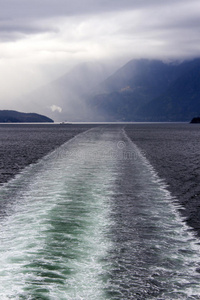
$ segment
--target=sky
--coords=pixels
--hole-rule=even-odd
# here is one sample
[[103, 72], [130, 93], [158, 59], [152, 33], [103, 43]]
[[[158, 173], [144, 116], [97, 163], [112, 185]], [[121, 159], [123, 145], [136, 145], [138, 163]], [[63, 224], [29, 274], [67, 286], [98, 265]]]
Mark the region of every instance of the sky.
[[[165, 60], [185, 59], [200, 56], [200, 0], [194, 0], [91, 0], [0, 0], [0, 109], [17, 109], [19, 97], [55, 79], [69, 71], [72, 67], [86, 61], [100, 61], [107, 62], [114, 61], [120, 65], [134, 58], [155, 58]], [[52, 109], [56, 108], [56, 103], [52, 103]]]

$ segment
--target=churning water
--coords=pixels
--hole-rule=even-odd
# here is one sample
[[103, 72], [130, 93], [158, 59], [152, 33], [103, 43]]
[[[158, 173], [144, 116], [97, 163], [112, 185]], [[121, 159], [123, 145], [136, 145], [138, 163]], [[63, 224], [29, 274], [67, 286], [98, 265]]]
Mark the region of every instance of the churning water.
[[0, 222], [0, 299], [47, 299], [51, 300], [78, 299], [90, 300], [117, 299], [200, 299], [200, 247], [197, 240], [178, 213], [176, 202], [167, 190], [165, 183], [161, 180], [143, 154], [126, 135], [122, 128], [100, 127], [89, 130], [75, 137], [35, 164], [31, 165], [0, 189], [2, 211]]

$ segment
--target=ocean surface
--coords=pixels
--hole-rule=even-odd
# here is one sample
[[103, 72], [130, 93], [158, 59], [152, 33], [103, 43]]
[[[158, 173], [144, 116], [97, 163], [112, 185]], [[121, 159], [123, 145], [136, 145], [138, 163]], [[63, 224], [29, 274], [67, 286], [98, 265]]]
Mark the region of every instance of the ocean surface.
[[200, 197], [199, 176], [200, 155], [200, 126], [189, 124], [163, 124], [73, 125], [0, 125], [0, 162], [1, 166], [0, 187], [0, 299], [39, 300], [62, 300], [146, 299], [200, 299], [200, 242], [199, 238], [200, 226], [199, 205]]

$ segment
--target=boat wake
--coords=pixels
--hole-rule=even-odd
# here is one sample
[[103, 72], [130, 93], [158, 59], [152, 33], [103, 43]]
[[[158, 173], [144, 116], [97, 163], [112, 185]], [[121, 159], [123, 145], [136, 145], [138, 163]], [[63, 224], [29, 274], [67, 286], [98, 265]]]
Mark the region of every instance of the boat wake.
[[121, 127], [98, 127], [77, 136], [35, 164], [28, 167], [0, 190], [2, 211], [0, 222], [1, 235], [0, 240], [0, 299], [103, 299], [200, 299], [200, 275], [198, 271], [200, 264], [200, 251], [198, 241], [179, 215], [175, 202], [163, 182], [141, 152], [126, 135]]

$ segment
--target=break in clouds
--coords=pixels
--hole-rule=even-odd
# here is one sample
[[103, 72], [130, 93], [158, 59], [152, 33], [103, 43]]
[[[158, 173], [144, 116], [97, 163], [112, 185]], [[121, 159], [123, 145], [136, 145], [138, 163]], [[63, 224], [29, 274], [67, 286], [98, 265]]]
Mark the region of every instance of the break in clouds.
[[[155, 58], [167, 60], [190, 58], [199, 56], [200, 48], [199, 28], [200, 24], [200, 0], [179, 0], [175, 1], [145, 0], [112, 0], [108, 1], [82, 0], [69, 1], [65, 0], [45, 0], [41, 1], [35, 0], [0, 0], [0, 89], [1, 109], [30, 109], [35, 106], [27, 100], [26, 105], [18, 100], [22, 96], [56, 79], [81, 63], [91, 61], [96, 61], [106, 64], [112, 63], [116, 68], [134, 58]], [[50, 110], [52, 102], [44, 105]], [[62, 107], [62, 105], [53, 101], [55, 106]]]

